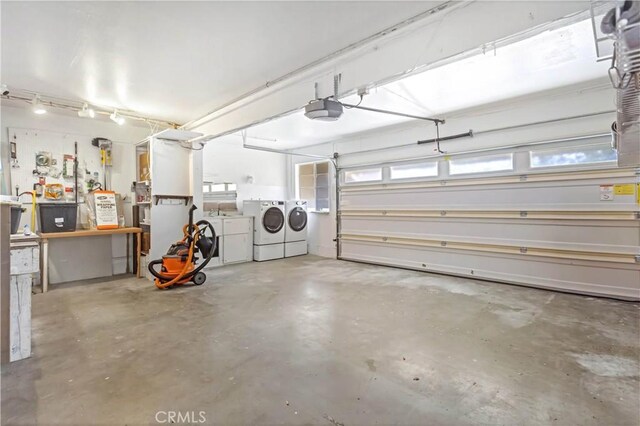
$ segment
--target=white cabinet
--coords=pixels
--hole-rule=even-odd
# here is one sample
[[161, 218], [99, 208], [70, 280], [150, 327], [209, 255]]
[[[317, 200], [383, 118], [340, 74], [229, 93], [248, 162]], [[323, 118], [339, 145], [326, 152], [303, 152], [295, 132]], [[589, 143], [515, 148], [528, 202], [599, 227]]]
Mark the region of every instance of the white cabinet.
[[10, 280], [10, 362], [16, 361], [31, 357], [31, 305], [32, 285], [33, 277], [29, 274], [23, 274], [21, 275], [11, 275]]
[[223, 229], [223, 248], [222, 255], [224, 264], [245, 262], [249, 262], [253, 260], [252, 248], [253, 244], [253, 217], [222, 217]]
[[151, 195], [166, 196], [192, 196], [191, 183], [191, 150], [182, 147], [180, 141], [160, 139], [153, 137], [150, 144], [150, 155], [151, 159], [150, 164], [152, 186], [151, 189]]
[[210, 262], [208, 268], [236, 263], [249, 262], [253, 260], [253, 217], [222, 217], [206, 218], [213, 226], [216, 232], [218, 243], [218, 252]]
[[9, 325], [10, 335], [9, 339], [10, 347], [10, 361], [17, 361], [31, 356], [31, 298], [34, 276], [39, 275], [40, 251], [40, 239], [36, 234], [29, 236], [11, 235], [10, 246], [10, 282]]
[[252, 260], [252, 255], [251, 250], [247, 250], [253, 245], [250, 239], [250, 234], [239, 234], [235, 235], [225, 235], [223, 245], [223, 263], [226, 264], [233, 263], [248, 262]]
[[228, 235], [245, 234], [252, 233], [253, 230], [252, 219], [251, 217], [222, 217], [223, 225], [223, 234]]
[[[221, 218], [204, 218], [213, 226], [216, 236], [216, 249], [212, 258], [206, 268], [211, 268], [223, 265], [222, 262], [223, 242], [224, 238], [222, 234], [222, 222]], [[207, 235], [209, 235], [207, 231]]]
[[39, 239], [37, 236], [23, 237], [21, 234], [11, 235], [10, 268], [10, 275], [33, 274], [39, 273], [40, 255], [40, 250]]

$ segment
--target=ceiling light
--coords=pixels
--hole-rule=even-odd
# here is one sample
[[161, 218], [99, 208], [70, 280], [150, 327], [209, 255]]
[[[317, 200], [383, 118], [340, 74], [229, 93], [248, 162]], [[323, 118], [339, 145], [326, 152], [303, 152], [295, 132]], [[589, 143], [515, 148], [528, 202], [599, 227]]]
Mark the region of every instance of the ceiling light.
[[339, 119], [343, 112], [343, 107], [341, 103], [335, 100], [327, 99], [317, 99], [310, 102], [305, 107], [305, 116], [313, 120], [326, 121], [335, 121]]
[[35, 95], [32, 101], [32, 109], [35, 114], [41, 115], [46, 113], [47, 111], [45, 107], [42, 103], [39, 96]]
[[115, 111], [110, 115], [110, 119], [119, 125], [123, 125], [125, 122], [125, 118], [118, 114], [117, 110], [113, 110]]
[[89, 107], [90, 106], [86, 103], [85, 102], [82, 108], [82, 109], [78, 111], [78, 116], [84, 118], [94, 118], [95, 116], [95, 110]]

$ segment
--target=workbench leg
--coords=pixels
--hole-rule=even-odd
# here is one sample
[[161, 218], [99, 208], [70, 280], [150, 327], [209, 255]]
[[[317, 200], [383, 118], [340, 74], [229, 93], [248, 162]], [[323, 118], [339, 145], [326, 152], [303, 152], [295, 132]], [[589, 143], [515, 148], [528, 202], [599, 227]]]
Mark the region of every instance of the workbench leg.
[[141, 245], [142, 233], [138, 232], [140, 233], [136, 233], [137, 241], [137, 277], [140, 278], [142, 277], [141, 272]]
[[48, 290], [48, 279], [49, 281], [48, 272], [48, 239], [44, 239], [42, 243], [43, 258], [42, 273], [42, 283], [43, 293], [46, 293]]
[[126, 272], [128, 275], [131, 271], [130, 264], [130, 249], [129, 244], [130, 238], [130, 234], [126, 234]]

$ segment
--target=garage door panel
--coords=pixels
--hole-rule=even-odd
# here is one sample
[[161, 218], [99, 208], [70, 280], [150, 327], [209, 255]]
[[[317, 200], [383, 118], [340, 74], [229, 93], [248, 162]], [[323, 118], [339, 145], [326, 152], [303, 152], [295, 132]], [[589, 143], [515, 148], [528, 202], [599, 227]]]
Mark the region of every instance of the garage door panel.
[[606, 262], [590, 262], [556, 259], [534, 259], [477, 252], [471, 252], [432, 248], [416, 248], [355, 241], [342, 241], [342, 252], [344, 257], [353, 260], [426, 271], [440, 272], [485, 279], [591, 294], [606, 294], [621, 298], [635, 300], [640, 299], [640, 268], [636, 265], [613, 265]]
[[[628, 169], [603, 169], [567, 172], [546, 172], [534, 175], [518, 174], [480, 178], [450, 179], [428, 180], [399, 183], [390, 181], [386, 172], [381, 183], [343, 186], [340, 192], [340, 258], [484, 278], [556, 289], [640, 300], [640, 213], [637, 171]], [[527, 163], [520, 161], [518, 166], [527, 171]]]
[[415, 219], [391, 217], [380, 218], [374, 217], [354, 217], [344, 216], [342, 219], [341, 232], [347, 234], [400, 235], [409, 237], [418, 236], [435, 239], [526, 245], [533, 244], [538, 246], [571, 249], [585, 249], [635, 253], [640, 255], [640, 221], [623, 221], [619, 222], [609, 221], [561, 221], [557, 222], [541, 221], [486, 219], [419, 218]]
[[373, 191], [359, 191], [353, 187], [342, 192], [341, 206], [351, 209], [365, 208], [402, 208], [406, 209], [427, 208], [481, 208], [498, 209], [502, 207], [517, 205], [521, 209], [605, 209], [618, 209], [637, 210], [636, 194], [618, 196], [609, 201], [601, 201], [601, 184], [616, 184], [612, 181], [603, 180], [595, 182], [577, 182], [564, 185], [534, 186], [524, 183], [520, 185], [484, 185], [461, 187], [438, 187], [403, 189], [384, 189]]

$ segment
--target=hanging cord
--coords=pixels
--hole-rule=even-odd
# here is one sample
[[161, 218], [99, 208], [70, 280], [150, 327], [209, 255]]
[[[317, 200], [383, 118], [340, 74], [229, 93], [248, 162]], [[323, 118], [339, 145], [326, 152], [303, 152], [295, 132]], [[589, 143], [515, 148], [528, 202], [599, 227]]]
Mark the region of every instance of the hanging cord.
[[357, 104], [352, 106], [348, 106], [344, 104], [343, 105], [344, 108], [346, 109], [350, 109], [359, 107], [363, 100], [364, 95], [363, 94], [359, 95], [360, 98]]

